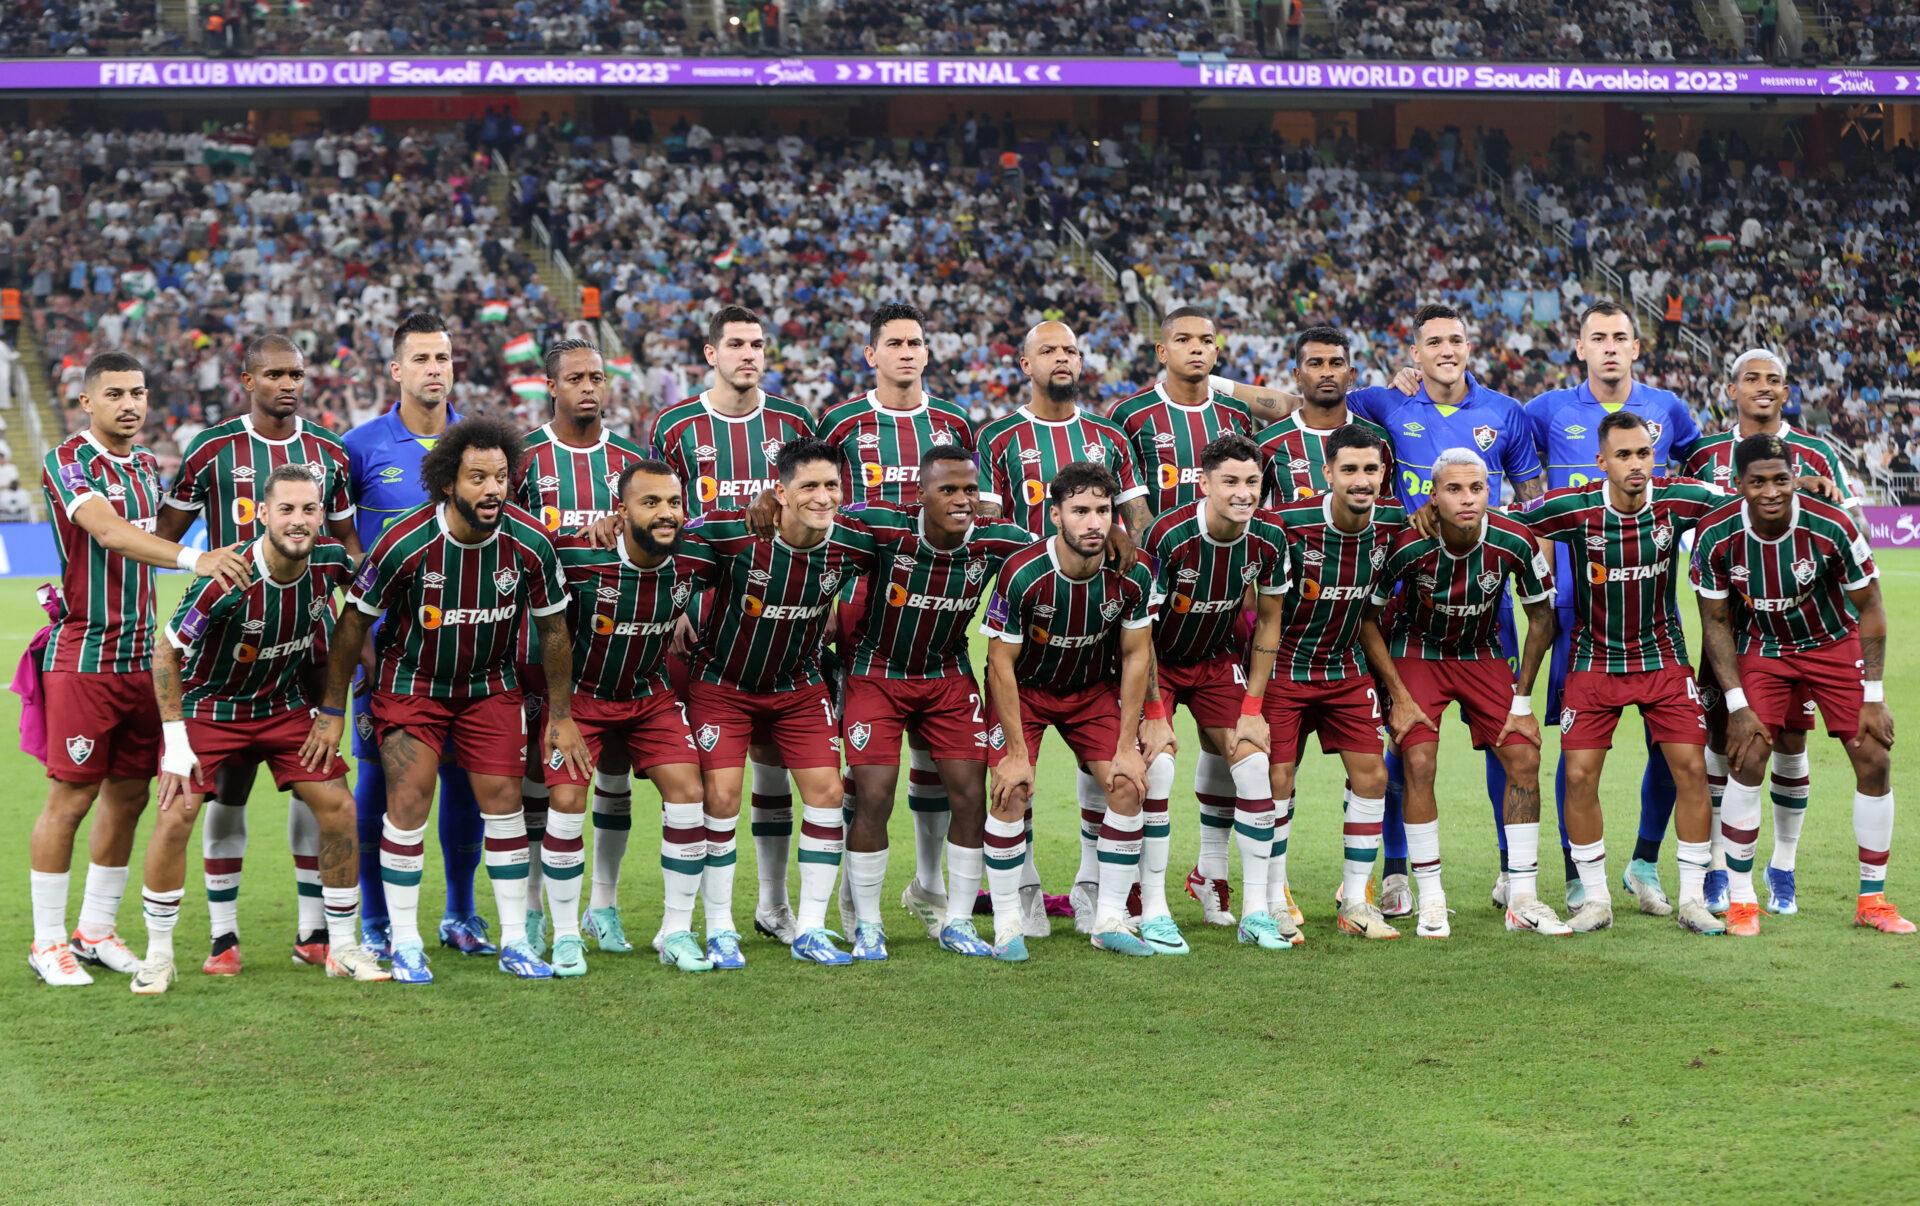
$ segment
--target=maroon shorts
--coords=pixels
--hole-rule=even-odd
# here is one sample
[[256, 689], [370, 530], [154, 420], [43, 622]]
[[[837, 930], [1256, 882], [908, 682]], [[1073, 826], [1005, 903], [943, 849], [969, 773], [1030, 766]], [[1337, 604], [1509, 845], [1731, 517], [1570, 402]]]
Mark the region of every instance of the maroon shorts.
[[[1119, 741], [1119, 684], [1109, 682], [1065, 693], [1047, 693], [1022, 687], [1018, 692], [1022, 732], [1030, 761], [1037, 765], [1042, 740], [1047, 727], [1057, 728], [1080, 764], [1113, 761]], [[988, 763], [996, 766], [1005, 754], [1005, 738], [1000, 724], [990, 726]], [[999, 715], [989, 699], [990, 714]]]
[[[699, 759], [683, 702], [663, 691], [630, 701], [609, 701], [576, 691], [572, 696], [572, 715], [596, 768], [609, 746], [625, 751], [630, 769], [638, 771], [669, 763], [695, 764]], [[589, 780], [556, 763], [557, 755], [546, 742], [544, 727], [533, 742], [541, 751], [543, 776], [547, 785], [586, 785]]]
[[1294, 682], [1283, 679], [1272, 680], [1263, 696], [1263, 714], [1269, 725], [1273, 762], [1299, 761], [1308, 733], [1318, 733], [1323, 754], [1346, 752], [1381, 754], [1384, 748], [1378, 690], [1371, 676], [1362, 675], [1326, 682]]
[[220, 766], [229, 759], [268, 765], [278, 791], [286, 791], [295, 783], [328, 781], [345, 777], [347, 764], [335, 754], [330, 756], [328, 766], [320, 771], [309, 771], [299, 760], [299, 752], [312, 728], [312, 712], [304, 707], [264, 719], [245, 721], [220, 721], [188, 718], [186, 722], [190, 744], [198, 759], [201, 775], [190, 786], [195, 793], [210, 794], [214, 791]]
[[1238, 723], [1242, 704], [1246, 696], [1246, 675], [1237, 655], [1229, 652], [1207, 661], [1185, 665], [1159, 663], [1158, 680], [1162, 699], [1172, 708], [1184, 706], [1191, 712], [1200, 727], [1234, 729]]
[[375, 691], [371, 704], [377, 742], [383, 742], [390, 731], [405, 731], [435, 752], [452, 748], [452, 763], [471, 773], [520, 778], [526, 773], [526, 720], [521, 692], [517, 689], [483, 698], [445, 699]]
[[[1703, 665], [1695, 675], [1702, 706], [1709, 719], [1710, 730], [1724, 733], [1727, 716], [1723, 694], [1709, 666]], [[1793, 693], [1786, 709], [1784, 723], [1778, 728], [1793, 732], [1811, 732], [1815, 726], [1815, 702], [1804, 681], [1797, 681], [1792, 686]]]
[[1863, 698], [1863, 656], [1858, 637], [1852, 635], [1817, 649], [1780, 658], [1763, 658], [1750, 653], [1739, 657], [1739, 673], [1749, 704], [1772, 736], [1782, 729], [1813, 728], [1809, 705], [1816, 704], [1830, 735], [1846, 741], [1856, 735]]
[[[1504, 658], [1493, 657], [1469, 660], [1408, 658], [1395, 660], [1394, 666], [1410, 694], [1428, 716], [1438, 721], [1449, 702], [1457, 702], [1471, 733], [1473, 747], [1480, 750], [1493, 746], [1507, 722], [1514, 693], [1513, 671]], [[1425, 726], [1416, 726], [1401, 744], [1405, 748], [1439, 741], [1439, 732]], [[1518, 732], [1510, 734], [1500, 745], [1532, 744]]]
[[1627, 674], [1610, 674], [1588, 670], [1569, 671], [1561, 695], [1563, 705], [1560, 721], [1562, 749], [1611, 749], [1614, 730], [1625, 707], [1638, 707], [1652, 742], [1704, 746], [1707, 735], [1705, 717], [1692, 671], [1686, 667], [1669, 667], [1660, 670]]
[[47, 776], [64, 782], [95, 783], [107, 778], [152, 779], [158, 771], [162, 741], [161, 724], [150, 673], [144, 670], [121, 674], [44, 671], [42, 682], [47, 728]]
[[982, 710], [982, 697], [973, 678], [963, 674], [929, 679], [891, 679], [870, 675], [848, 676], [842, 700], [842, 730], [846, 760], [849, 765], [897, 765], [902, 735], [909, 730], [923, 739], [936, 760], [986, 761], [989, 732]]
[[670, 652], [664, 656], [663, 661], [671, 691], [675, 697], [683, 701], [690, 701], [690, 688], [692, 680], [690, 664], [682, 658]]
[[835, 645], [843, 659], [850, 659], [855, 635], [868, 608], [870, 592], [870, 579], [862, 575], [855, 579], [850, 588], [842, 593], [837, 605], [834, 624]]
[[687, 702], [702, 771], [740, 768], [746, 764], [749, 744], [771, 744], [779, 750], [782, 764], [790, 769], [840, 767], [839, 726], [827, 687], [823, 683], [790, 691], [759, 694], [697, 680], [690, 684]]

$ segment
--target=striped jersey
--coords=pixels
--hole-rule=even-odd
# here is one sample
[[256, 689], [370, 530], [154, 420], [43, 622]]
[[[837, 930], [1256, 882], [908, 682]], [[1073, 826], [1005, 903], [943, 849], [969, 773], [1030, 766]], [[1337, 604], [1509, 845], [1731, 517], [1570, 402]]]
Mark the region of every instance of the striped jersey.
[[1118, 685], [1121, 668], [1121, 630], [1145, 628], [1152, 623], [1152, 578], [1144, 562], [1139, 562], [1124, 576], [1104, 564], [1088, 579], [1074, 579], [1060, 569], [1050, 536], [1013, 553], [1003, 565], [980, 631], [1020, 648], [1013, 669], [1020, 688], [1046, 694], [1063, 694], [1105, 684]]
[[[1269, 507], [1277, 507], [1327, 491], [1329, 486], [1325, 470], [1325, 440], [1336, 428], [1318, 428], [1307, 425], [1305, 411], [1301, 410], [1264, 428], [1254, 437], [1264, 459], [1263, 497]], [[1386, 442], [1384, 489], [1390, 491], [1395, 487], [1396, 474], [1391, 442], [1385, 429], [1373, 422], [1350, 415], [1348, 422], [1373, 433]]]
[[910, 410], [887, 409], [871, 391], [827, 410], [817, 426], [816, 435], [839, 450], [843, 458], [842, 493], [845, 502], [911, 505], [919, 501], [918, 479], [921, 456], [931, 447], [946, 444], [973, 448], [972, 426], [963, 409], [945, 400], [925, 395], [920, 405]]
[[1140, 483], [1126, 435], [1110, 421], [1078, 409], [1071, 418], [1059, 421], [1041, 420], [1024, 406], [981, 427], [978, 437], [981, 502], [999, 505], [1001, 517], [1043, 538], [1054, 533], [1048, 513], [1048, 485], [1060, 470], [1072, 462], [1089, 461], [1103, 465], [1117, 476], [1122, 491], [1112, 502], [1117, 513], [1122, 503], [1147, 494], [1147, 488]]
[[701, 586], [700, 576], [708, 564], [704, 560], [675, 552], [655, 568], [643, 568], [629, 559], [624, 538], [614, 549], [597, 549], [582, 537], [562, 536], [555, 546], [569, 595], [568, 616], [573, 642], [574, 690], [603, 700], [624, 701], [643, 698], [668, 689], [664, 658], [676, 626], [694, 592]]
[[653, 454], [671, 465], [687, 487], [686, 507], [690, 517], [714, 511], [747, 507], [762, 491], [771, 489], [775, 480], [773, 461], [782, 445], [791, 440], [812, 435], [813, 423], [805, 409], [784, 399], [764, 394], [760, 405], [743, 417], [726, 416], [713, 408], [705, 392], [658, 415], [650, 443]]
[[1468, 552], [1456, 555], [1440, 537], [1422, 537], [1413, 527], [1402, 530], [1389, 549], [1387, 562], [1373, 586], [1372, 604], [1386, 608], [1380, 624], [1392, 657], [1432, 660], [1503, 659], [1499, 617], [1508, 597], [1507, 582], [1511, 578], [1520, 601], [1529, 604], [1552, 598], [1552, 571], [1525, 525], [1499, 511], [1483, 514], [1479, 538]]
[[1116, 405], [1109, 419], [1124, 432], [1146, 492], [1146, 500], [1155, 515], [1186, 505], [1199, 497], [1200, 453], [1213, 439], [1228, 432], [1251, 435], [1254, 421], [1245, 405], [1228, 395], [1214, 393], [1198, 407], [1188, 407], [1172, 401], [1161, 383]]
[[1750, 527], [1744, 498], [1726, 502], [1701, 520], [1695, 539], [1691, 576], [1696, 591], [1704, 597], [1722, 599], [1738, 593], [1741, 606], [1734, 609], [1737, 651], [1772, 658], [1811, 651], [1851, 636], [1859, 625], [1845, 593], [1866, 587], [1878, 574], [1867, 539], [1844, 508], [1798, 493], [1792, 498], [1788, 533], [1776, 540], [1764, 540]]
[[1269, 513], [1256, 512], [1243, 535], [1230, 543], [1217, 542], [1207, 531], [1207, 501], [1203, 498], [1160, 514], [1140, 546], [1152, 565], [1156, 655], [1163, 662], [1178, 665], [1201, 663], [1238, 647], [1237, 624], [1248, 588], [1267, 595], [1282, 595], [1290, 584], [1286, 533]]
[[125, 457], [111, 453], [84, 429], [56, 445], [44, 458], [42, 487], [62, 566], [61, 585], [65, 605], [42, 655], [42, 670], [93, 673], [127, 673], [149, 670], [154, 619], [154, 569], [100, 545], [72, 516], [76, 508], [91, 499], [101, 498], [121, 517], [147, 533], [155, 529], [161, 493], [158, 461], [149, 450], [136, 444]]
[[457, 699], [485, 696], [513, 690], [519, 686], [516, 658], [523, 609], [541, 617], [564, 610], [568, 601], [553, 543], [534, 517], [512, 504], [505, 505], [498, 528], [479, 544], [464, 544], [451, 537], [440, 503], [421, 506], [387, 528], [366, 557], [348, 595], [348, 603], [373, 616], [387, 615], [376, 637], [376, 688], [387, 693]]
[[907, 508], [865, 507], [856, 510], [879, 544], [867, 606], [856, 632], [849, 673], [896, 679], [923, 679], [972, 674], [967, 628], [1006, 558], [1033, 542], [1031, 534], [1011, 523], [979, 521], [969, 528], [959, 548], [940, 550], [925, 537], [922, 507]]
[[1674, 619], [1676, 565], [1682, 537], [1725, 498], [1705, 484], [1691, 479], [1654, 479], [1649, 485], [1647, 502], [1637, 514], [1622, 514], [1609, 505], [1605, 478], [1586, 486], [1549, 491], [1533, 508], [1516, 516], [1533, 535], [1567, 543], [1576, 562], [1573, 578], [1575, 615], [1570, 668], [1614, 674], [1638, 673], [1689, 665], [1682, 628]]
[[691, 669], [701, 680], [755, 694], [786, 692], [823, 683], [819, 662], [824, 634], [835, 597], [843, 584], [873, 568], [877, 546], [871, 531], [855, 517], [838, 517], [824, 539], [808, 548], [796, 549], [777, 535], [757, 539], [745, 524], [743, 511], [713, 512], [687, 522], [682, 552], [702, 565], [701, 573], [714, 583]]
[[257, 499], [272, 471], [287, 463], [305, 463], [315, 475], [329, 522], [353, 517], [355, 510], [350, 491], [348, 455], [339, 437], [296, 416], [294, 434], [283, 440], [270, 440], [256, 433], [249, 413], [202, 431], [188, 446], [164, 506], [205, 513], [208, 548], [218, 548], [254, 539], [260, 533], [256, 526]]
[[254, 577], [243, 588], [231, 588], [219, 579], [199, 577], [189, 586], [165, 630], [166, 639], [182, 653], [183, 710], [186, 717], [217, 721], [254, 721], [309, 706], [303, 671], [325, 647], [334, 622], [333, 591], [346, 586], [355, 572], [344, 545], [326, 538], [315, 540], [304, 575], [290, 582], [275, 581], [267, 566], [264, 535], [241, 551], [253, 563]]
[[[371, 549], [384, 529], [427, 502], [427, 495], [419, 475], [419, 465], [439, 437], [415, 435], [401, 420], [399, 403], [382, 414], [350, 430], [342, 440], [349, 459], [349, 491], [356, 508], [355, 523], [363, 549]], [[461, 416], [449, 406], [446, 413], [448, 426], [459, 421]]]
[[1366, 673], [1358, 637], [1373, 587], [1385, 567], [1388, 551], [1405, 523], [1404, 511], [1392, 505], [1375, 505], [1368, 527], [1356, 533], [1343, 532], [1333, 521], [1334, 496], [1327, 494], [1304, 499], [1271, 513], [1287, 535], [1292, 584], [1284, 597], [1283, 623], [1273, 677], [1298, 682], [1334, 682]]
[[515, 472], [515, 499], [520, 507], [537, 518], [550, 534], [576, 530], [594, 523], [616, 509], [615, 490], [619, 477], [628, 465], [646, 456], [639, 446], [617, 434], [603, 430], [599, 442], [584, 448], [563, 443], [548, 423], [528, 434], [523, 443], [523, 457]]
[[[1858, 509], [1863, 503], [1848, 480], [1843, 463], [1827, 441], [1819, 437], [1798, 431], [1783, 423], [1777, 434], [1793, 455], [1790, 471], [1796, 476], [1817, 476], [1832, 479], [1839, 488], [1845, 506]], [[1734, 450], [1742, 438], [1737, 428], [1702, 438], [1695, 446], [1686, 462], [1685, 475], [1709, 482], [1728, 492], [1734, 491], [1733, 472]]]

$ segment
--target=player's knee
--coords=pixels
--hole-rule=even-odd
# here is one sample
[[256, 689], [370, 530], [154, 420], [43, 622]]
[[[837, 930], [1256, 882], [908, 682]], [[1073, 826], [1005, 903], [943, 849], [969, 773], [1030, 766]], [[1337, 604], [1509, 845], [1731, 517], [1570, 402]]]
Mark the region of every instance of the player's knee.
[[1537, 789], [1541, 762], [1539, 750], [1530, 744], [1521, 744], [1502, 748], [1500, 759], [1509, 780], [1529, 789]]
[[1853, 763], [1859, 790], [1864, 794], [1873, 795], [1885, 794], [1888, 789], [1890, 769], [1890, 753], [1871, 738], [1862, 742], [1859, 751], [1849, 750]]
[[1401, 755], [1407, 782], [1429, 788], [1432, 784], [1437, 770], [1437, 744], [1430, 742], [1401, 748]]
[[1256, 750], [1233, 764], [1230, 769], [1238, 798], [1250, 800], [1260, 799], [1272, 790], [1272, 771], [1267, 754]]
[[1146, 798], [1158, 800], [1167, 800], [1171, 794], [1176, 774], [1176, 762], [1172, 753], [1161, 752], [1146, 769]]
[[1362, 798], [1371, 799], [1384, 797], [1387, 786], [1387, 776], [1383, 762], [1377, 766], [1363, 768], [1348, 775], [1351, 790], [1354, 795]]

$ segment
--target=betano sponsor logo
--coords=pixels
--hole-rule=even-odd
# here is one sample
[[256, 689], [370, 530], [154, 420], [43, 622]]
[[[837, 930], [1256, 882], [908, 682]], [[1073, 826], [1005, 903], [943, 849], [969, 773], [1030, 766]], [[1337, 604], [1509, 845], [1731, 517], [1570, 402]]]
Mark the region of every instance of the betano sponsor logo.
[[503, 622], [514, 618], [518, 610], [517, 603], [491, 608], [453, 608], [443, 609], [431, 606], [421, 606], [418, 614], [420, 624], [429, 631], [445, 627], [468, 626]]

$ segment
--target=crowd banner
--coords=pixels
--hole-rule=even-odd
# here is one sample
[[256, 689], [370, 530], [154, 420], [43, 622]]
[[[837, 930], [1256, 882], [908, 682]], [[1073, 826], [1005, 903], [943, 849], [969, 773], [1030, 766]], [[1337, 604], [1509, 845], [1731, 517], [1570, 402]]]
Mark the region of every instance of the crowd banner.
[[1865, 506], [1864, 511], [1872, 547], [1878, 549], [1920, 548], [1920, 507]]
[[607, 89], [802, 88], [890, 91], [918, 89], [1120, 90], [1401, 94], [1543, 94], [1651, 97], [1840, 97], [1893, 102], [1920, 100], [1920, 68], [1882, 69], [1757, 65], [1508, 64], [1232, 60], [1221, 56], [1182, 55], [1174, 58], [935, 58], [814, 56], [779, 58], [657, 58], [577, 56], [146, 59], [67, 58], [0, 61], [0, 92], [236, 90], [349, 90], [531, 88]]

